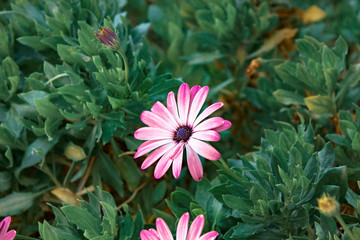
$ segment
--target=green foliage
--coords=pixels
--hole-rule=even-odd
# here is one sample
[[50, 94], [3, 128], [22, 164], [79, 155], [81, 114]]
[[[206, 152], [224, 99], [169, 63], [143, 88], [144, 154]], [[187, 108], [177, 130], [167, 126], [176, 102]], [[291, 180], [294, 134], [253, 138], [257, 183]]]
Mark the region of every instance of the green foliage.
[[[265, 238], [278, 239], [294, 238], [314, 234], [309, 226], [313, 228], [318, 224], [323, 224], [323, 220], [319, 218], [319, 213], [315, 211], [316, 201], [325, 191], [341, 201], [345, 200], [347, 193], [347, 180], [346, 167], [342, 166], [334, 168], [332, 166], [335, 161], [335, 151], [330, 143], [324, 144], [320, 136], [315, 138], [312, 126], [299, 125], [297, 131], [289, 124], [282, 122], [277, 122], [279, 131], [266, 130], [264, 138], [258, 151], [242, 156], [240, 160], [236, 159], [229, 160], [229, 164], [233, 168], [220, 170], [219, 177], [210, 182], [205, 179], [199, 183], [195, 192], [195, 197], [183, 189], [178, 189], [171, 194], [171, 201], [167, 203], [175, 216], [179, 217], [184, 212], [189, 211], [197, 215], [204, 214], [212, 227], [217, 226], [217, 230], [224, 234], [223, 239], [261, 239]], [[331, 222], [331, 218], [326, 220]], [[320, 226], [320, 231], [324, 231]]]
[[[207, 78], [211, 77], [205, 72], [210, 71], [215, 74], [224, 78], [214, 67], [214, 61], [220, 61], [226, 68], [237, 67], [242, 67], [246, 56], [246, 52], [241, 45], [244, 41], [250, 41], [245, 50], [251, 50], [262, 34], [274, 30], [277, 25], [278, 21], [277, 15], [270, 12], [270, 7], [266, 2], [262, 3], [257, 9], [253, 3], [245, 1], [236, 3], [232, 0], [226, 1], [197, 1], [189, 0], [176, 2], [175, 5], [173, 1], [163, 0], [149, 7], [148, 16], [153, 26], [153, 31], [161, 37], [167, 46], [166, 51], [159, 49], [159, 54], [167, 62], [172, 64], [171, 68], [175, 75], [185, 76], [185, 79], [190, 79], [196, 77]], [[202, 70], [201, 66], [208, 67], [212, 70]]]
[[[140, 123], [139, 114], [156, 100], [164, 99], [169, 91], [176, 89], [181, 83], [181, 79], [174, 79], [168, 74], [157, 74], [157, 68], [151, 57], [152, 51], [148, 42], [144, 37], [150, 26], [145, 23], [132, 27], [122, 15], [120, 8], [124, 5], [116, 1], [80, 1], [76, 4], [70, 0], [63, 1], [19, 1], [11, 5], [11, 11], [3, 12], [0, 22], [6, 22], [8, 27], [1, 25], [1, 31], [5, 32], [5, 41], [0, 44], [1, 54], [6, 55], [0, 66], [0, 115], [1, 119], [0, 132], [0, 156], [2, 183], [0, 200], [6, 207], [2, 208], [1, 216], [19, 214], [31, 208], [39, 208], [37, 197], [55, 187], [66, 187], [75, 192], [79, 183], [74, 181], [83, 181], [83, 188], [89, 176], [85, 176], [87, 168], [93, 185], [108, 184], [124, 199], [142, 183], [143, 177], [135, 162], [127, 155], [119, 157], [123, 152], [135, 150], [139, 144], [133, 137], [133, 132]], [[129, 81], [125, 83], [125, 69], [122, 57], [104, 46], [94, 35], [102, 23], [118, 32], [129, 67]], [[81, 148], [80, 158], [74, 158], [66, 153], [69, 142], [73, 143], [71, 152]], [[109, 155], [106, 146], [110, 146], [114, 155]], [[11, 204], [14, 198], [22, 203], [15, 205]], [[38, 218], [32, 218], [31, 224], [35, 224]]]
[[[350, 86], [354, 86], [358, 81], [357, 77], [358, 73], [357, 66], [351, 66], [348, 74], [340, 79], [339, 83], [337, 83], [339, 76], [345, 69], [345, 59], [348, 49], [346, 42], [342, 37], [338, 38], [333, 49], [331, 49], [308, 36], [303, 39], [299, 39], [296, 41], [302, 62], [296, 63], [291, 61], [285, 62], [275, 67], [276, 74], [289, 88], [299, 94], [292, 98], [290, 93], [286, 99], [279, 97], [279, 90], [274, 92], [275, 99], [286, 105], [294, 104], [305, 105], [312, 114], [335, 114], [340, 107], [344, 104], [343, 101], [347, 94], [349, 94]], [[310, 96], [306, 96], [306, 90]], [[299, 95], [303, 96], [302, 100]]]
[[[56, 224], [52, 226], [47, 222], [39, 223], [39, 232], [42, 239], [47, 240], [57, 239], [61, 240], [74, 239], [115, 239], [119, 240], [132, 239], [137, 239], [143, 227], [143, 218], [140, 210], [138, 213], [134, 221], [128, 212], [124, 214], [117, 210], [113, 197], [105, 191], [99, 190], [99, 198], [92, 193], [88, 193], [90, 201], [80, 201], [80, 207], [64, 204], [60, 209], [53, 206], [51, 207], [55, 215]], [[126, 210], [129, 207], [125, 206]]]
[[[172, 232], [176, 233], [176, 223], [185, 212], [190, 212], [191, 220], [202, 213], [205, 217], [204, 233], [215, 229], [219, 234], [218, 239], [351, 239], [351, 234], [360, 239], [359, 217], [360, 213], [360, 138], [359, 31], [359, 1], [318, 1], [315, 8], [313, 1], [160, 0], [156, 1], [94, 0], [18, 0], [0, 2], [0, 172], [0, 217], [12, 215], [19, 238], [26, 236], [47, 239], [105, 239], [134, 240], [139, 238], [141, 229], [154, 228], [154, 219], [160, 217], [166, 221]], [[232, 128], [221, 133], [221, 142], [211, 144], [224, 156], [220, 161], [203, 161], [204, 179], [195, 183], [190, 177], [185, 162], [180, 177], [174, 180], [169, 173], [159, 182], [152, 178], [152, 168], [142, 171], [139, 167], [143, 158], [135, 160], [131, 157], [141, 143], [133, 138], [134, 131], [141, 126], [140, 115], [143, 110], [150, 109], [155, 101], [165, 101], [168, 92], [175, 91], [182, 82], [210, 86], [210, 91], [204, 107], [218, 101], [225, 103], [218, 115], [232, 121]], [[316, 200], [326, 192], [340, 203], [344, 223], [319, 211]], [[108, 27], [119, 36], [121, 48], [118, 52], [104, 46], [94, 34], [101, 26]], [[344, 232], [339, 231], [338, 224], [346, 224], [351, 229]]]

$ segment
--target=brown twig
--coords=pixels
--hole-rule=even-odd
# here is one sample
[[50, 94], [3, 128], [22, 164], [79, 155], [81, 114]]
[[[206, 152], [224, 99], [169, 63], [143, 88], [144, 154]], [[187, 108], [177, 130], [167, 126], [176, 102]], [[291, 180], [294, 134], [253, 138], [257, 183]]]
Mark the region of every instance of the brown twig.
[[94, 162], [96, 157], [94, 155], [93, 158], [92, 156], [88, 165], [88, 167], [84, 176], [82, 180], [80, 186], [79, 184], [78, 191], [76, 192], [80, 192], [84, 187], [87, 180], [90, 175], [92, 168]]
[[140, 190], [146, 186], [149, 182], [149, 180], [148, 180], [142, 184], [137, 188], [135, 190], [131, 196], [129, 197], [131, 198], [129, 198], [117, 207], [117, 210], [119, 210], [126, 204], [127, 204], [132, 201]]
[[119, 158], [125, 155], [133, 155], [137, 153], [134, 151], [126, 151], [128, 152], [124, 152], [118, 155]]
[[76, 193], [77, 196], [81, 196], [87, 193], [87, 192], [91, 192], [95, 191], [95, 189], [94, 185], [89, 185], [91, 186], [87, 187], [80, 191]]

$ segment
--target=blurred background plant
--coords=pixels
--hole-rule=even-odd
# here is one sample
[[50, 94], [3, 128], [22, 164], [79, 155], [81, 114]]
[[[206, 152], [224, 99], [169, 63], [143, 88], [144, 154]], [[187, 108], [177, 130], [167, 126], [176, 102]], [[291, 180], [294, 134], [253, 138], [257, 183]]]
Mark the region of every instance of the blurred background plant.
[[[47, 239], [139, 239], [140, 230], [151, 227], [156, 217], [164, 218], [174, 233], [177, 221], [183, 213], [190, 212], [192, 221], [200, 213], [206, 217], [204, 232], [217, 230], [220, 239], [349, 239], [349, 234], [337, 225], [337, 220], [317, 211], [317, 200], [325, 191], [340, 203], [340, 214], [356, 238], [360, 238], [359, 222], [360, 140], [359, 79], [360, 1], [322, 1], [276, 0], [260, 1], [230, 0], [133, 0], [60, 0], [17, 0], [0, 2], [0, 30], [2, 37], [0, 44], [0, 217], [12, 216], [12, 227], [17, 230], [19, 239], [24, 236]], [[167, 93], [176, 90], [182, 82], [211, 86], [206, 106], [218, 101], [224, 102], [224, 108], [217, 114], [232, 122], [233, 127], [222, 133], [222, 141], [213, 144], [227, 161], [222, 161], [220, 168], [208, 161], [203, 161], [205, 177], [200, 183], [194, 182], [185, 168], [177, 181], [168, 174], [158, 182], [152, 176], [152, 170], [139, 171], [141, 161], [132, 158], [140, 142], [133, 138], [134, 131], [141, 126], [140, 113], [157, 101], [165, 100]], [[129, 69], [127, 83], [122, 55], [103, 45], [94, 34], [104, 25], [118, 34]]]

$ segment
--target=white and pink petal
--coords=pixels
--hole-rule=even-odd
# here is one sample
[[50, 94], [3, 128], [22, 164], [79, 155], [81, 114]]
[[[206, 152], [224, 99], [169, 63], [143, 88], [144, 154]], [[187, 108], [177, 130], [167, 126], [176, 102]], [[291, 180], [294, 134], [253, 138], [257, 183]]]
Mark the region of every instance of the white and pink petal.
[[187, 212], [183, 214], [180, 219], [177, 226], [176, 236], [176, 240], [186, 240], [187, 235], [188, 231], [188, 227], [190, 216], [191, 215]]
[[182, 167], [183, 157], [183, 151], [185, 150], [182, 150], [179, 155], [177, 155], [174, 159], [172, 166], [172, 170], [174, 178], [177, 179], [180, 175]]
[[190, 90], [190, 105], [191, 105], [194, 99], [194, 98], [198, 92], [201, 88], [201, 86], [199, 85], [194, 85]]
[[200, 155], [206, 159], [211, 160], [219, 160], [221, 157], [221, 155], [215, 148], [208, 144], [202, 141], [198, 140], [194, 138], [190, 138], [188, 142], [188, 144], [196, 153]]
[[160, 159], [156, 166], [154, 171], [154, 175], [155, 179], [158, 179], [162, 177], [167, 171], [170, 167], [172, 163], [172, 159], [170, 159], [170, 157], [173, 153], [173, 150], [170, 150], [164, 154]]
[[160, 218], [157, 218], [156, 221], [156, 228], [158, 233], [161, 240], [173, 240], [173, 237], [170, 230], [168, 226], [164, 220]]
[[198, 131], [193, 133], [191, 137], [199, 140], [206, 141], [218, 141], [220, 140], [220, 136], [219, 133], [213, 130], [207, 130], [205, 131]]
[[177, 122], [173, 116], [170, 112], [161, 102], [158, 101], [152, 106], [151, 111], [159, 116], [164, 119], [168, 126], [171, 126], [172, 129], [176, 129], [179, 126]]
[[152, 231], [147, 230], [143, 230], [140, 232], [140, 236], [141, 240], [159, 240], [161, 239], [152, 232]]
[[224, 124], [224, 119], [220, 117], [215, 117], [208, 119], [199, 124], [194, 128], [194, 132], [199, 131], [201, 131], [213, 129], [218, 127]]
[[187, 160], [188, 168], [190, 172], [191, 175], [195, 181], [199, 181], [202, 179], [203, 175], [203, 168], [199, 157], [197, 153], [188, 145], [186, 145]]
[[229, 129], [232, 125], [230, 121], [226, 120], [224, 120], [224, 123], [220, 126], [213, 129], [215, 131], [219, 132]]
[[179, 115], [180, 121], [182, 125], [186, 125], [189, 110], [190, 102], [190, 92], [189, 85], [185, 83], [183, 83], [180, 87], [177, 95], [177, 99]]
[[147, 157], [144, 161], [141, 166], [141, 169], [145, 169], [152, 165], [155, 162], [161, 157], [168, 151], [171, 151], [171, 147], [172, 149], [176, 144], [175, 142], [171, 142], [163, 146], [158, 148], [155, 150], [150, 154]]
[[210, 232], [209, 232], [203, 235], [198, 239], [200, 240], [215, 240], [217, 238], [218, 234], [216, 231], [212, 231]]
[[164, 140], [149, 140], [143, 143], [139, 146], [135, 155], [134, 154], [134, 159], [139, 157], [143, 156], [143, 155], [148, 153], [156, 148], [157, 148], [173, 141], [170, 139], [166, 139]]
[[188, 117], [188, 119], [187, 123], [190, 125], [192, 125], [200, 111], [205, 101], [209, 91], [209, 87], [205, 86], [199, 90], [195, 96], [191, 105]]
[[151, 127], [159, 128], [164, 129], [169, 131], [173, 131], [177, 129], [175, 128], [174, 128], [172, 124], [170, 124], [161, 117], [155, 113], [153, 112], [147, 111], [143, 111], [140, 117], [142, 122], [147, 125]]
[[205, 219], [203, 215], [198, 215], [195, 219], [191, 225], [188, 233], [187, 238], [186, 240], [197, 240], [200, 236], [202, 232], [204, 225]]
[[178, 124], [179, 126], [180, 124], [180, 120], [179, 116], [178, 109], [175, 98], [175, 96], [174, 92], [171, 91], [168, 95], [167, 98], [167, 107], [169, 111], [172, 115]]
[[215, 103], [206, 108], [196, 119], [194, 122], [193, 126], [195, 127], [196, 126], [203, 120], [207, 117], [211, 115], [214, 112], [219, 109], [223, 106], [223, 104], [222, 102], [219, 102]]
[[134, 137], [139, 140], [150, 140], [171, 139], [173, 136], [173, 132], [170, 132], [170, 131], [158, 128], [150, 127], [142, 127], [134, 132]]

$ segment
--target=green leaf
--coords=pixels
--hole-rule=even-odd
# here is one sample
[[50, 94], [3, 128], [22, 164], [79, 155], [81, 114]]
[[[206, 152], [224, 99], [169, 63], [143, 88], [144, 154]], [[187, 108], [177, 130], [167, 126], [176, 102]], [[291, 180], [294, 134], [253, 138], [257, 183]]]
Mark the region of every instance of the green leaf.
[[59, 238], [56, 232], [54, 227], [53, 227], [46, 221], [44, 221], [43, 224], [39, 223], [39, 227], [40, 231], [39, 230], [42, 239], [47, 240], [62, 240], [62, 238]]
[[93, 238], [101, 235], [101, 229], [96, 220], [88, 211], [79, 207], [74, 206], [70, 205], [66, 205], [68, 206], [61, 207], [62, 212], [63, 212], [70, 222], [76, 225], [80, 229], [84, 232], [84, 236], [88, 238]]
[[34, 100], [37, 99], [46, 99], [44, 98], [50, 94], [44, 91], [34, 90], [31, 91], [25, 92], [26, 93], [21, 93], [19, 94], [20, 98], [21, 98], [32, 106], [35, 107], [36, 107]]
[[304, 59], [313, 59], [317, 61], [318, 62], [320, 62], [320, 49], [315, 45], [308, 40], [306, 39], [298, 39], [295, 41], [299, 52], [304, 56]]
[[198, 65], [212, 63], [216, 60], [223, 58], [225, 55], [217, 51], [216, 52], [202, 53], [194, 53], [190, 55], [183, 59], [188, 60], [188, 65]]
[[228, 194], [224, 195], [223, 194], [223, 199], [226, 205], [231, 208], [234, 209], [239, 210], [243, 212], [246, 212], [250, 210], [251, 208], [251, 206], [242, 199], [238, 197]]
[[284, 63], [278, 65], [274, 68], [276, 73], [281, 79], [284, 82], [288, 84], [298, 90], [301, 90], [305, 88], [304, 83], [303, 83], [295, 76], [296, 72], [297, 66], [294, 62], [289, 61], [285, 61]]
[[338, 69], [338, 64], [340, 60], [338, 56], [331, 50], [326, 46], [323, 47], [322, 59], [322, 63], [325, 69], [334, 68], [334, 69]]
[[315, 96], [311, 96], [304, 99], [306, 105], [310, 111], [316, 114], [320, 114], [333, 113], [335, 110], [335, 105], [332, 100], [329, 96], [324, 96], [319, 95]]
[[72, 46], [71, 46], [60, 44], [57, 45], [57, 50], [59, 55], [62, 60], [71, 64], [83, 64], [90, 61], [91, 59], [90, 57], [84, 54], [78, 49]]
[[19, 68], [15, 62], [12, 58], [8, 56], [2, 62], [2, 66], [0, 66], [0, 78], [3, 78], [0, 82], [0, 99], [2, 99], [6, 100], [6, 101], [12, 97], [12, 96], [17, 90], [20, 78], [20, 73]]
[[281, 89], [279, 89], [272, 93], [273, 94], [276, 100], [286, 105], [296, 104], [297, 105], [305, 105], [304, 98], [304, 97], [300, 95], [295, 92], [285, 90]]
[[164, 80], [161, 80], [155, 81], [153, 86], [149, 89], [149, 100], [154, 100], [165, 99], [165, 96], [171, 91], [178, 89], [178, 87], [184, 82], [180, 79], [168, 79]]
[[102, 206], [104, 213], [105, 217], [109, 220], [111, 228], [111, 232], [109, 232], [107, 233], [115, 237], [116, 231], [117, 213], [117, 212], [116, 208], [115, 208], [109, 204], [105, 202], [100, 202]]
[[330, 97], [331, 95], [335, 89], [336, 85], [336, 83], [338, 75], [337, 70], [334, 68], [329, 68], [331, 69], [326, 69], [324, 73], [325, 77], [325, 83], [327, 88], [327, 92]]
[[5, 216], [10, 216], [19, 214], [30, 208], [33, 204], [34, 199], [37, 195], [37, 194], [29, 192], [12, 192], [12, 193], [0, 199], [0, 216], [4, 217]]
[[33, 48], [38, 51], [42, 51], [50, 47], [40, 41], [44, 38], [40, 36], [24, 36], [22, 37], [17, 38], [17, 42], [18, 41], [22, 44], [27, 46]]
[[47, 98], [43, 98], [45, 99], [34, 99], [35, 106], [40, 115], [44, 117], [53, 119], [55, 118], [59, 119], [63, 119], [63, 117], [59, 111], [57, 106], [49, 101]]
[[81, 30], [78, 30], [78, 40], [81, 48], [86, 54], [90, 56], [99, 54], [99, 49], [100, 41], [97, 41], [99, 40], [95, 38], [93, 28], [86, 23], [87, 22], [80, 21], [77, 23], [81, 26]]
[[160, 181], [162, 182], [158, 183], [153, 192], [152, 197], [152, 203], [155, 204], [162, 200], [165, 196], [166, 188], [167, 185], [165, 181]]
[[1, 171], [0, 174], [0, 192], [3, 192], [7, 190], [11, 187], [12, 183], [12, 174], [10, 172], [6, 171]]
[[335, 162], [335, 152], [333, 147], [331, 143], [329, 141], [319, 153], [318, 151], [318, 155], [320, 162], [321, 171], [324, 172], [328, 169], [331, 169], [333, 166]]
[[348, 47], [347, 43], [343, 37], [342, 36], [338, 36], [340, 37], [336, 40], [335, 44], [335, 48], [334, 50], [336, 54], [340, 57], [344, 57], [348, 52]]
[[353, 149], [360, 152], [360, 133], [358, 132], [356, 132], [354, 138], [353, 137], [351, 145], [352, 149]]
[[250, 224], [238, 223], [236, 226], [232, 227], [229, 231], [225, 233], [224, 238], [225, 240], [230, 239], [239, 239], [249, 237], [257, 233], [265, 231], [264, 227], [262, 224], [258, 224], [254, 225], [255, 224]]
[[351, 147], [350, 143], [346, 140], [347, 139], [337, 134], [327, 134], [326, 137], [327, 138], [331, 141], [339, 145], [344, 145], [350, 148]]
[[[30, 179], [29, 177], [21, 174], [24, 169], [33, 166], [43, 160], [48, 151], [58, 142], [58, 138], [55, 139], [51, 141], [45, 138], [38, 138], [28, 146], [24, 154], [22, 159], [21, 164], [15, 171], [15, 175], [19, 182], [24, 185], [27, 186], [33, 184], [33, 181], [29, 181]], [[42, 154], [39, 153], [41, 152]]]
[[124, 105], [129, 101], [124, 99], [119, 99], [109, 96], [107, 96], [111, 105], [114, 110], [116, 110]]
[[320, 197], [323, 193], [325, 189], [324, 188], [328, 186], [336, 186], [339, 190], [340, 188], [340, 202], [341, 200], [342, 202], [345, 197], [346, 192], [348, 188], [348, 177], [346, 171], [346, 167], [342, 166], [343, 167], [334, 167], [325, 172], [325, 173], [320, 179], [316, 187], [315, 197]]
[[4, 126], [0, 125], [0, 146], [8, 146], [13, 147], [15, 143], [16, 139], [16, 137], [14, 133], [9, 130], [9, 129]]
[[117, 169], [116, 165], [112, 162], [108, 155], [104, 153], [101, 151], [99, 151], [97, 160], [96, 164], [98, 171], [100, 171], [101, 175], [105, 182], [109, 184], [114, 187], [121, 197], [122, 195], [123, 197], [123, 182], [121, 178], [120, 173]]

